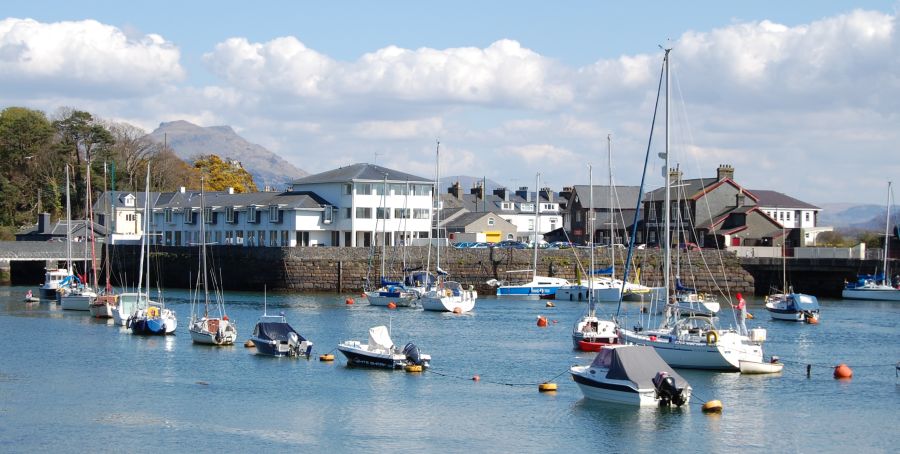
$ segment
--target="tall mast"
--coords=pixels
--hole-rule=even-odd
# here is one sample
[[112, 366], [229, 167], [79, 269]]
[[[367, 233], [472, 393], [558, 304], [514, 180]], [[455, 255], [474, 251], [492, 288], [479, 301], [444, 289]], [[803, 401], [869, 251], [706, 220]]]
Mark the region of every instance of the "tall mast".
[[207, 281], [206, 243], [205, 220], [204, 186], [204, 177], [201, 176], [200, 183], [200, 211], [201, 261], [201, 271], [202, 287], [204, 294], [204, 318], [208, 317], [208, 311], [209, 295]]
[[[109, 250], [109, 242], [111, 237], [111, 233], [109, 229], [109, 222], [108, 217], [110, 213], [108, 209], [106, 213], [107, 219], [105, 223], [107, 227], [107, 234], [104, 243], [104, 265], [103, 267], [105, 271], [105, 289], [107, 294], [111, 292], [110, 275]], [[107, 191], [107, 163], [104, 162], [104, 192], [107, 196], [107, 208], [111, 205], [112, 196]]]
[[592, 165], [589, 163], [589, 206], [587, 223], [589, 230], [589, 234], [588, 236], [590, 245], [589, 249], [590, 253], [590, 269], [588, 279], [588, 287], [589, 291], [588, 295], [589, 309], [589, 315], [593, 317], [595, 312], [594, 301], [594, 287], [593, 289], [595, 264], [594, 261], [594, 217], [593, 192]]
[[886, 219], [884, 247], [883, 270], [884, 278], [882, 283], [885, 285], [890, 285], [890, 280], [888, 274], [888, 270], [887, 266], [888, 262], [888, 256], [890, 237], [889, 232], [891, 209], [892, 181], [888, 181], [888, 186], [886, 208]]
[[388, 211], [386, 202], [387, 190], [387, 173], [384, 174], [381, 206], [382, 204], [382, 227], [381, 250], [381, 267], [380, 280], [384, 280], [385, 273], [386, 231], [386, 224], [388, 217]]
[[[612, 170], [611, 159], [611, 134], [608, 134], [607, 138], [608, 144], [608, 176], [609, 216], [609, 224], [610, 242], [609, 244], [611, 256], [611, 278], [614, 282], [615, 276], [615, 254], [614, 239], [615, 235], [614, 230], [615, 220], [614, 210]], [[624, 281], [620, 292], [624, 291]]]
[[66, 262], [67, 272], [73, 273], [72, 257], [71, 224], [71, 213], [70, 192], [69, 171], [69, 167], [67, 163], [66, 168], [66, 235], [67, 257]]
[[[436, 196], [434, 202], [436, 211], [435, 216], [436, 222], [435, 227], [435, 231], [438, 242], [436, 249], [436, 269], [438, 277], [440, 277], [440, 252], [441, 248], [440, 223], [440, 194], [435, 190]], [[439, 147], [440, 143], [438, 139], [436, 147], [436, 186], [439, 187], [440, 173], [439, 174], [440, 166], [440, 158]]]
[[148, 161], [147, 168], [145, 198], [145, 204], [143, 224], [143, 234], [142, 236], [145, 240], [145, 244], [147, 248], [146, 258], [145, 256], [147, 271], [147, 277], [145, 285], [146, 293], [148, 301], [149, 303], [150, 287], [150, 273], [149, 234], [149, 222], [150, 210], [149, 206], [150, 190], [150, 164]]
[[665, 53], [664, 61], [665, 61], [666, 96], [665, 105], [665, 139], [664, 166], [663, 173], [665, 180], [664, 221], [664, 244], [665, 250], [664, 273], [665, 301], [668, 305], [670, 294], [671, 251], [671, 198], [670, 189], [671, 185], [669, 167], [669, 147], [670, 143], [669, 126], [670, 79], [669, 64], [669, 56], [671, 48], [668, 49], [664, 49]]
[[535, 203], [534, 218], [533, 255], [533, 281], [535, 281], [537, 276], [537, 259], [538, 239], [539, 217], [539, 210], [540, 194], [539, 183], [540, 173], [536, 173], [535, 197], [534, 205]]

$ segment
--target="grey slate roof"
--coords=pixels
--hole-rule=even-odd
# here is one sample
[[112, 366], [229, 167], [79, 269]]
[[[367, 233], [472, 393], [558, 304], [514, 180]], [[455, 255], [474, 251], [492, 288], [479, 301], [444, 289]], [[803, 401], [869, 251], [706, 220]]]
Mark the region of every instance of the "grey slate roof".
[[291, 182], [295, 185], [306, 184], [331, 183], [344, 183], [353, 181], [370, 182], [378, 182], [383, 181], [386, 177], [388, 182], [396, 183], [400, 182], [433, 183], [433, 181], [429, 179], [371, 164], [365, 163], [358, 163], [301, 178]]
[[780, 192], [768, 190], [750, 190], [750, 192], [759, 198], [758, 205], [762, 207], [773, 208], [788, 208], [811, 209], [820, 209], [820, 208], [805, 202], [796, 199]]
[[[520, 203], [532, 203], [527, 201], [522, 197], [511, 193], [508, 200], [504, 200], [499, 196], [492, 194], [486, 194], [483, 200], [475, 194], [463, 194], [461, 198], [457, 198], [451, 194], [441, 194], [441, 199], [445, 209], [452, 208], [464, 208], [471, 212], [492, 212], [504, 214], [534, 214], [533, 209], [524, 211], [520, 209]], [[541, 197], [539, 203], [560, 203], [561, 198], [555, 197], [549, 200], [545, 197]], [[502, 202], [513, 202], [513, 210], [502, 210]], [[532, 191], [531, 196], [532, 202], [534, 199], [534, 194]]]
[[[307, 191], [288, 192], [279, 193], [271, 192], [261, 192], [230, 194], [226, 192], [214, 192], [204, 193], [205, 198], [203, 202], [205, 206], [215, 209], [225, 207], [234, 207], [239, 208], [253, 205], [260, 206], [278, 205], [286, 208], [307, 209], [317, 209], [325, 205], [332, 205], [317, 194]], [[158, 203], [154, 208], [158, 209], [173, 208], [200, 208], [201, 199], [199, 191], [188, 191], [184, 193], [176, 192], [170, 197], [161, 197], [160, 201], [167, 199], [167, 203]]]
[[[623, 186], [617, 185], [613, 186], [613, 204], [617, 206], [610, 207], [610, 194], [608, 185], [603, 186], [593, 185], [593, 207], [597, 209], [635, 209], [640, 191], [640, 186]], [[572, 198], [577, 194], [580, 203], [582, 207], [588, 207], [591, 194], [591, 186], [587, 185], [575, 185], [573, 189]]]
[[[24, 227], [17, 232], [15, 236], [26, 235], [43, 235], [64, 238], [66, 237], [66, 228], [68, 224], [65, 220], [58, 220], [45, 232], [38, 232], [38, 225], [33, 225]], [[85, 220], [71, 220], [71, 237], [84, 237], [88, 236], [87, 230], [89, 226]], [[95, 235], [99, 237], [104, 237], [107, 233], [106, 227], [92, 222]]]

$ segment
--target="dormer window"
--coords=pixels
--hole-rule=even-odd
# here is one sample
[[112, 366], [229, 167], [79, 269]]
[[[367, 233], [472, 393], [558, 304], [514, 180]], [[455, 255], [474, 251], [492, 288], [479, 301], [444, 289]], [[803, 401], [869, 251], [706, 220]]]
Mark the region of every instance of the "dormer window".
[[514, 209], [514, 204], [511, 202], [503, 202], [501, 205], [501, 209], [504, 210], [508, 210], [510, 211]]
[[534, 204], [530, 203], [522, 203], [520, 206], [521, 210], [529, 212], [534, 211], [535, 207]]
[[124, 206], [129, 207], [134, 207], [135, 205], [135, 199], [134, 195], [130, 194], [126, 194], [122, 199]]

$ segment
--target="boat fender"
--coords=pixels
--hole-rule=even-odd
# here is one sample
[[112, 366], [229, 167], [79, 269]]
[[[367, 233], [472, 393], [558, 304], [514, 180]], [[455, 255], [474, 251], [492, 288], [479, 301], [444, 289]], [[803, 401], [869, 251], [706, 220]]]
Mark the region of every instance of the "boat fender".
[[716, 331], [712, 330], [707, 333], [706, 337], [706, 341], [708, 345], [714, 345], [717, 343], [718, 339], [718, 335]]
[[449, 289], [445, 289], [444, 294], [446, 297], [450, 297], [452, 294], [451, 290]]
[[129, 316], [127, 320], [126, 321], [126, 328], [129, 328], [129, 330], [132, 326], [133, 320], [133, 316]]

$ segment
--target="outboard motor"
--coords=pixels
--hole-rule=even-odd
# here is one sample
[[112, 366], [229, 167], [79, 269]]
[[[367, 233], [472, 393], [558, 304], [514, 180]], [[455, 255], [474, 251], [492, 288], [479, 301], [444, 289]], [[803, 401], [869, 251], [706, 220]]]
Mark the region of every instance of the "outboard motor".
[[408, 342], [402, 351], [405, 356], [410, 363], [417, 365], [423, 365], [424, 361], [422, 360], [420, 350], [416, 345], [411, 342]]
[[676, 384], [675, 378], [671, 376], [665, 371], [659, 371], [652, 380], [658, 396], [660, 399], [660, 406], [668, 406], [672, 404], [679, 406], [683, 405], [686, 400], [683, 389], [679, 389]]

